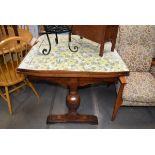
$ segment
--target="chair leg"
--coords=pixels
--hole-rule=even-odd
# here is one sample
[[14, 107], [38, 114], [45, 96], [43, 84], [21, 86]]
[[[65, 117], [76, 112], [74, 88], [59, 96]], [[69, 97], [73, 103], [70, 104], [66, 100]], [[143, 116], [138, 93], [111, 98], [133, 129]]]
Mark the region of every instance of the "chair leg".
[[111, 120], [114, 121], [116, 117], [117, 113], [119, 109], [122, 104], [123, 98], [122, 100], [122, 96], [125, 84], [121, 84], [118, 92], [117, 97], [113, 111], [112, 118]]
[[34, 85], [28, 80], [26, 80], [27, 85], [31, 88], [35, 95], [39, 98], [39, 94], [38, 93], [35, 89]]
[[5, 87], [6, 97], [7, 101], [10, 114], [12, 114], [12, 106], [9, 93], [8, 87]]
[[5, 96], [1, 90], [0, 88], [0, 95], [3, 99], [2, 102], [3, 100], [7, 101]]

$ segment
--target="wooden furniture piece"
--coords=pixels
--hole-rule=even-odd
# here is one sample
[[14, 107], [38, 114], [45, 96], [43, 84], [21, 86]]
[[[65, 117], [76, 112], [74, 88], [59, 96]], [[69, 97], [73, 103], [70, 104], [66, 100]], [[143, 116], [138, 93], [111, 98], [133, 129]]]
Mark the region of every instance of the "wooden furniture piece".
[[[80, 114], [78, 113], [78, 109], [80, 105], [80, 97], [78, 93], [78, 88], [91, 84], [101, 83], [105, 81], [108, 82], [115, 82], [122, 76], [128, 75], [129, 71], [128, 69], [116, 51], [112, 52], [106, 52], [103, 57], [99, 57], [97, 52], [96, 52], [99, 48], [98, 44], [83, 38], [83, 45], [79, 51], [75, 53], [71, 52], [68, 48], [68, 35], [59, 35], [60, 42], [57, 46], [54, 41], [56, 35], [50, 35], [49, 38], [51, 39], [52, 47], [52, 52], [48, 55], [44, 55], [39, 52], [41, 48], [48, 47], [48, 42], [45, 34], [38, 39], [38, 43], [33, 47], [17, 69], [19, 73], [23, 73], [29, 77], [34, 78], [41, 80], [46, 80], [52, 83], [56, 83], [70, 89], [66, 99], [68, 110], [67, 114], [49, 115], [47, 118], [47, 123], [66, 123], [70, 122], [77, 123], [84, 123], [97, 124], [98, 122], [96, 115]], [[77, 35], [71, 37], [73, 38], [73, 43], [77, 43], [81, 41]]]
[[153, 58], [151, 64], [154, 65], [155, 65], [155, 58]]
[[151, 65], [152, 63], [151, 68], [150, 73], [151, 71], [151, 73], [154, 77], [155, 79], [155, 58], [153, 58]]
[[[117, 109], [114, 114], [113, 112], [112, 120], [114, 120], [118, 111], [120, 106], [155, 106], [155, 79], [151, 73], [149, 71], [151, 66], [152, 57], [152, 53], [145, 48], [145, 47], [138, 45], [134, 44], [136, 45], [129, 45], [125, 47], [120, 51], [119, 52], [122, 58], [126, 63], [128, 66], [130, 70], [130, 75], [125, 79], [119, 81], [121, 82], [116, 85], [118, 96], [120, 96], [116, 102], [116, 109]], [[155, 64], [153, 63], [152, 63], [153, 66]], [[123, 54], [120, 53], [122, 52]]]
[[[151, 54], [155, 53], [155, 46], [154, 42], [155, 38], [155, 27], [152, 25], [120, 25], [119, 30], [119, 32], [116, 45], [116, 50], [117, 50], [119, 54], [127, 65], [130, 71], [130, 75], [126, 78], [126, 84], [124, 83], [125, 87], [120, 96], [121, 96], [120, 100], [115, 104], [119, 105], [117, 110], [118, 111], [120, 106], [155, 106], [155, 78], [151, 75], [155, 75], [153, 70], [150, 70], [155, 63], [152, 61], [153, 55]], [[117, 92], [119, 94], [121, 88], [120, 83], [122, 86], [123, 82], [121, 80], [116, 86]], [[112, 120], [114, 120], [117, 112], [113, 115]]]
[[[18, 29], [17, 25], [12, 25], [11, 27], [13, 28], [15, 35], [15, 36], [19, 36]], [[7, 25], [4, 25], [5, 32], [7, 36], [9, 36], [8, 27]]]
[[[69, 42], [71, 42], [71, 34], [77, 35], [81, 35], [80, 36], [82, 40], [83, 37], [98, 43], [100, 44], [99, 56], [103, 56], [104, 48], [104, 43], [110, 41], [112, 44], [111, 50], [114, 51], [117, 35], [118, 30], [119, 26], [117, 25], [68, 25], [69, 32], [70, 30], [69, 37]], [[77, 52], [79, 47], [75, 46], [73, 51], [73, 48], [72, 50], [69, 43], [69, 49], [73, 52]], [[44, 34], [45, 32], [44, 27], [42, 26], [40, 26], [40, 34]], [[55, 39], [58, 44], [58, 38], [56, 33], [56, 37]]]
[[100, 50], [99, 55], [102, 56], [103, 56], [104, 48], [104, 43], [110, 41], [111, 41], [112, 45], [112, 46], [111, 50], [114, 51], [117, 35], [118, 29], [118, 27], [120, 26], [116, 25], [73, 25], [71, 29], [73, 29], [70, 31], [74, 34], [79, 35], [82, 37], [84, 37], [91, 40], [96, 42], [100, 44]]
[[151, 73], [154, 77], [155, 79], [155, 58], [153, 58], [152, 60], [151, 67], [150, 73], [151, 71]]
[[19, 36], [21, 37], [29, 43], [30, 43], [33, 37], [31, 32], [29, 31], [29, 27], [25, 25], [17, 25], [19, 26], [15, 25], [11, 25], [13, 26], [8, 25], [4, 25], [3, 27], [1, 24], [0, 29], [0, 41], [1, 41], [9, 37], [14, 36]]
[[[39, 96], [32, 83], [22, 74], [18, 74], [16, 71], [16, 69], [22, 60], [23, 58], [28, 52], [30, 48], [27, 42], [22, 39], [24, 38], [18, 37], [10, 37], [0, 42], [0, 55], [2, 59], [3, 57], [3, 61], [0, 62], [0, 86], [5, 88], [5, 93], [3, 93], [0, 89], [0, 96], [7, 102], [10, 114], [12, 114], [12, 106], [9, 94], [26, 85], [30, 87], [38, 98]], [[12, 88], [9, 90], [10, 86]], [[19, 43], [17, 42], [18, 40], [19, 42]]]

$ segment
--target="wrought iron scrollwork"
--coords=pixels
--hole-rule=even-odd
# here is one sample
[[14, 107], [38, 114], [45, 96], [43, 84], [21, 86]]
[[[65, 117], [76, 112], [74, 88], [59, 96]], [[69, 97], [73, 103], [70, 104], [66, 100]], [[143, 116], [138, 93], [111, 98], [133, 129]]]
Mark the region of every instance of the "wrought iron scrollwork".
[[44, 55], [48, 55], [50, 53], [51, 49], [51, 43], [49, 37], [50, 36], [46, 33], [46, 34], [48, 40], [49, 46], [49, 50], [47, 51], [48, 50], [44, 48], [42, 51], [42, 52]]
[[[70, 44], [71, 43], [71, 39], [72, 31], [72, 26], [70, 26], [69, 39], [68, 46], [71, 52], [77, 52], [78, 50], [78, 46], [74, 46], [72, 50]], [[74, 50], [73, 51], [73, 49], [74, 49]]]
[[[78, 50], [78, 46], [74, 46], [72, 50], [70, 44], [70, 43], [69, 41], [68, 46], [71, 52], [77, 52]], [[73, 49], [74, 49], [74, 50], [73, 51]]]
[[78, 50], [78, 46], [74, 46], [73, 49], [72, 49], [70, 45], [71, 41], [72, 30], [72, 26], [62, 25], [44, 25], [45, 33], [47, 37], [49, 45], [49, 50], [45, 49], [42, 50], [42, 52], [44, 55], [48, 55], [50, 53], [51, 49], [51, 43], [49, 37], [48, 33], [49, 34], [55, 34], [56, 38], [55, 39], [56, 44], [58, 44], [58, 34], [63, 33], [69, 32], [69, 37], [68, 46], [71, 52], [77, 52]]

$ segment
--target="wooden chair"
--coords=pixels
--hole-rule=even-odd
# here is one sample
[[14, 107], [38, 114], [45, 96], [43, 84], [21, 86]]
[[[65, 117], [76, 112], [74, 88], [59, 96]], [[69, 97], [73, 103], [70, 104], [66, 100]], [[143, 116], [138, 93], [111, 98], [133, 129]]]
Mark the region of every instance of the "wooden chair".
[[154, 62], [151, 63], [152, 59], [152, 53], [149, 51], [144, 47], [140, 45], [134, 44], [136, 45], [129, 45], [120, 50], [119, 53], [124, 61], [127, 65], [130, 71], [130, 75], [128, 77], [120, 79], [120, 84], [119, 82], [116, 86], [117, 93], [118, 93], [112, 117], [112, 120], [114, 120], [118, 111], [121, 105], [122, 106], [155, 106], [155, 79], [151, 73], [149, 72], [151, 67], [151, 64], [154, 65]]
[[[19, 26], [15, 25], [0, 25], [0, 41], [1, 41], [13, 36], [19, 36], [23, 38], [23, 39], [29, 43], [30, 43], [33, 37], [31, 32], [29, 32], [29, 26], [27, 25], [17, 25]], [[4, 61], [3, 60], [2, 56], [0, 56], [0, 62]]]
[[[0, 96], [7, 102], [10, 114], [12, 114], [12, 106], [9, 94], [26, 85], [30, 87], [36, 96], [39, 98], [39, 96], [32, 83], [23, 75], [16, 72], [16, 68], [17, 68], [19, 64], [27, 53], [30, 48], [30, 45], [20, 37], [11, 37], [7, 39], [6, 39], [1, 42], [0, 43], [0, 56], [2, 56], [3, 60], [3, 62], [0, 62], [0, 87], [4, 87], [5, 89], [5, 91], [3, 93], [1, 89], [0, 92]], [[12, 87], [11, 88], [11, 89], [8, 88]]]
[[30, 42], [31, 42], [32, 38], [33, 38], [32, 34], [29, 30], [29, 26], [27, 25], [1, 25], [0, 28], [0, 41], [1, 41], [9, 37], [15, 36], [19, 36], [24, 38], [25, 41]]
[[153, 58], [152, 62], [152, 66], [150, 71], [151, 73], [154, 77], [155, 79], [155, 58]]

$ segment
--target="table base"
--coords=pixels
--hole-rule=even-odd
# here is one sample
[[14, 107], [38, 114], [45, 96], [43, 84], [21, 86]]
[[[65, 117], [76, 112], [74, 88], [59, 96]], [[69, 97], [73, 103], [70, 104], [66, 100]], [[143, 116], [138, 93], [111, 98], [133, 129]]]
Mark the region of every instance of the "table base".
[[[118, 79], [117, 77], [107, 78], [93, 78], [87, 77], [89, 78], [77, 77], [62, 77], [64, 78], [58, 77], [45, 77], [47, 78], [41, 77], [37, 77], [37, 79], [43, 79], [49, 82], [53, 83], [58, 84], [67, 88], [69, 88], [69, 92], [66, 97], [66, 105], [68, 109], [68, 112], [65, 114], [58, 114], [54, 115], [52, 114], [47, 116], [47, 124], [62, 123], [82, 123], [95, 124], [93, 125], [98, 124], [98, 121], [97, 116], [93, 115], [81, 114], [78, 113], [78, 109], [80, 105], [80, 97], [77, 90], [79, 86], [80, 87], [87, 86], [87, 85], [94, 84], [98, 84], [104, 82], [113, 83], [117, 81]], [[118, 106], [115, 106], [113, 114], [113, 116], [115, 116], [118, 110]], [[29, 78], [35, 79], [36, 77], [29, 76], [31, 77]], [[118, 105], [119, 101], [118, 102], [116, 105]]]
[[96, 125], [98, 124], [98, 120], [96, 116], [92, 115], [88, 115], [76, 114], [77, 115], [71, 114], [65, 114], [63, 115], [49, 115], [47, 118], [47, 124], [62, 123], [86, 123]]

